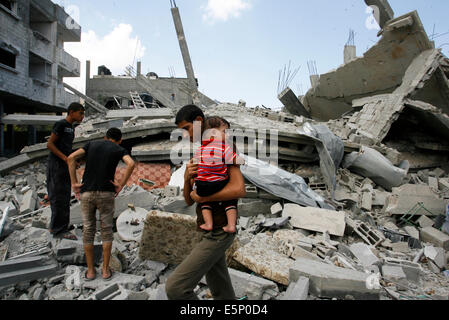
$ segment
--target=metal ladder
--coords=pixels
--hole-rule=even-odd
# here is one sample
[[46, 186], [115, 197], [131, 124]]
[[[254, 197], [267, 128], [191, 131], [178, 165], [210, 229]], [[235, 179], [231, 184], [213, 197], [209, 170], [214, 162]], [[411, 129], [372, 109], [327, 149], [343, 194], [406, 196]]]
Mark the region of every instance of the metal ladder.
[[133, 102], [134, 107], [137, 109], [142, 109], [146, 108], [146, 106], [145, 104], [138, 93], [139, 92], [131, 91], [130, 94], [131, 98]]

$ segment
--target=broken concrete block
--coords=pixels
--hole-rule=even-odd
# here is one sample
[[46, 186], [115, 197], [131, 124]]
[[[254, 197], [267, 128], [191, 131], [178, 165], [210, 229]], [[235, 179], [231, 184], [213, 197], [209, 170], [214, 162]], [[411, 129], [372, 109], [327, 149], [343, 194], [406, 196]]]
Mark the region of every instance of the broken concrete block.
[[426, 246], [424, 249], [424, 254], [427, 258], [431, 260], [441, 269], [442, 269], [446, 266], [446, 262], [445, 251], [443, 248], [439, 247], [438, 248], [431, 246]]
[[48, 299], [51, 300], [73, 300], [80, 294], [74, 293], [76, 292], [67, 291], [64, 284], [60, 284], [51, 288], [48, 292]]
[[115, 296], [110, 300], [126, 300], [141, 301], [148, 300], [150, 296], [146, 291], [137, 292], [135, 291], [125, 289], [122, 287], [120, 287], [120, 291], [119, 295]]
[[421, 216], [417, 221], [421, 228], [432, 227], [434, 226], [435, 222], [431, 219], [426, 216]]
[[[81, 238], [77, 240], [62, 239], [59, 244], [55, 247], [56, 259], [60, 262], [71, 264], [76, 264], [78, 265], [86, 263], [86, 260], [84, 252], [84, 246]], [[96, 264], [100, 262], [102, 258], [103, 254], [103, 248], [101, 243], [94, 243], [94, 261]]]
[[270, 213], [270, 209], [272, 205], [272, 201], [268, 200], [260, 199], [239, 199], [238, 206], [238, 208], [239, 216], [243, 216], [248, 217], [256, 216], [259, 214], [268, 214]]
[[177, 196], [179, 197], [165, 198], [161, 199], [158, 203], [158, 207], [161, 211], [166, 212], [189, 215], [191, 216], [195, 216], [195, 206], [187, 206], [187, 205], [183, 196]]
[[120, 294], [120, 288], [118, 284], [117, 283], [113, 283], [113, 284], [107, 286], [99, 290], [93, 294], [95, 300], [110, 300], [114, 297]]
[[405, 260], [393, 258], [384, 258], [384, 266], [394, 266], [401, 267], [404, 272], [406, 275], [408, 280], [417, 283], [419, 283], [420, 277], [422, 273], [422, 269], [419, 263], [417, 263]]
[[371, 299], [379, 299], [380, 288], [372, 288], [369, 284], [369, 279], [370, 275], [362, 272], [337, 267], [327, 263], [304, 259], [298, 259], [290, 269], [290, 281], [295, 282], [302, 276], [309, 279], [309, 287], [310, 293], [319, 297], [339, 298], [343, 299], [348, 295], [352, 295], [354, 298], [362, 300]]
[[407, 284], [407, 277], [402, 268], [398, 266], [397, 266], [386, 265], [382, 266], [382, 277], [388, 281], [392, 281], [397, 285], [402, 285], [406, 286]]
[[272, 206], [271, 206], [270, 210], [272, 215], [281, 214], [283, 209], [281, 204], [279, 203], [277, 203]]
[[278, 252], [279, 242], [272, 237], [264, 233], [259, 233], [247, 244], [236, 251], [233, 256], [235, 260], [259, 275], [263, 277], [288, 286], [288, 279], [289, 269], [294, 261], [290, 259], [286, 256]]
[[35, 191], [33, 190], [28, 190], [24, 195], [22, 201], [20, 205], [20, 214], [25, 214], [34, 211], [36, 207], [37, 199], [37, 195]]
[[345, 213], [343, 212], [332, 211], [324, 209], [309, 207], [302, 207], [296, 204], [289, 204], [285, 204], [282, 216], [285, 217], [292, 217], [290, 222], [293, 227], [314, 231], [322, 232], [329, 231], [330, 235], [342, 236], [344, 235], [345, 227]]
[[419, 240], [419, 230], [412, 226], [407, 226], [403, 227], [404, 231], [409, 235], [414, 238]]
[[370, 247], [363, 243], [354, 243], [356, 244], [352, 244], [349, 248], [352, 253], [360, 262], [364, 267], [368, 267], [374, 264], [378, 264], [380, 263], [380, 259], [376, 257], [372, 251], [371, 251]]
[[42, 257], [28, 257], [19, 259], [9, 260], [0, 263], [0, 286], [5, 286], [26, 281], [30, 281], [53, 276], [59, 268], [58, 264], [51, 261], [49, 261]]
[[279, 294], [279, 290], [277, 285], [275, 282], [253, 275], [246, 273], [230, 268], [228, 268], [234, 290], [237, 297], [242, 297], [246, 296], [250, 300], [262, 300], [266, 291], [269, 291], [269, 295], [275, 295]]
[[428, 259], [428, 263], [427, 263], [429, 268], [433, 273], [438, 274], [442, 271], [441, 270], [433, 261], [429, 260]]
[[384, 191], [374, 190], [373, 195], [374, 193], [372, 205], [375, 206], [381, 206], [383, 207], [385, 205], [387, 198], [390, 194], [389, 192]]
[[434, 244], [435, 246], [442, 247], [444, 250], [449, 251], [449, 235], [446, 234], [432, 227], [427, 227], [422, 229], [420, 234], [421, 236], [421, 240], [424, 242], [428, 242]]
[[164, 193], [166, 197], [178, 197], [180, 194], [180, 187], [178, 186], [171, 186], [169, 185], [164, 188]]
[[440, 178], [438, 181], [439, 190], [442, 191], [448, 191], [449, 189], [449, 178]]
[[392, 243], [390, 246], [394, 252], [406, 253], [410, 252], [410, 248], [409, 247], [408, 242], [398, 242], [396, 243]]
[[385, 239], [385, 237], [383, 233], [367, 224], [361, 221], [355, 221], [348, 217], [346, 217], [346, 222], [350, 228], [366, 242], [366, 243], [375, 247], [382, 243]]
[[299, 279], [298, 280], [294, 282], [290, 282], [290, 283], [285, 294], [282, 299], [283, 300], [307, 300], [308, 295], [309, 291], [309, 279], [304, 277], [299, 277]]
[[435, 191], [438, 191], [439, 189], [438, 179], [434, 177], [429, 177], [428, 180], [428, 184], [431, 189]]
[[373, 196], [371, 192], [364, 192], [362, 193], [361, 202], [361, 209], [368, 211], [371, 211], [372, 209], [373, 200]]
[[294, 247], [293, 251], [290, 256], [290, 257], [296, 260], [300, 258], [309, 259], [321, 262], [323, 260], [315, 254], [312, 253], [298, 246], [297, 246], [295, 247]]
[[201, 234], [197, 232], [197, 227], [196, 218], [187, 215], [157, 211], [153, 210], [148, 213], [144, 223], [144, 228], [139, 248], [139, 257], [143, 260], [152, 260], [170, 264], [180, 264], [190, 252], [200, 239]]
[[261, 224], [260, 225], [265, 228], [278, 229], [282, 227], [287, 224], [290, 220], [290, 217], [281, 217], [277, 218], [273, 218], [265, 219], [265, 221]]
[[130, 274], [126, 274], [117, 272], [114, 272], [113, 277], [107, 282], [104, 281], [101, 276], [97, 276], [96, 280], [88, 281], [83, 281], [82, 287], [96, 290], [102, 288], [106, 285], [114, 285], [114, 284], [122, 286], [128, 290], [140, 290], [141, 285], [145, 284], [146, 280], [144, 276], [138, 276]]
[[68, 266], [66, 269], [66, 275], [65, 284], [67, 289], [69, 290], [80, 289], [81, 287], [81, 281], [82, 273], [80, 268], [76, 266]]
[[432, 191], [430, 187], [426, 185], [411, 184], [407, 184], [397, 188], [394, 188], [391, 196], [387, 198], [387, 201], [383, 209], [384, 212], [390, 215], [404, 215], [412, 209], [419, 203], [422, 203], [425, 209], [416, 210], [415, 215], [432, 215], [436, 216], [445, 214], [446, 205], [446, 201], [438, 197], [436, 193]]

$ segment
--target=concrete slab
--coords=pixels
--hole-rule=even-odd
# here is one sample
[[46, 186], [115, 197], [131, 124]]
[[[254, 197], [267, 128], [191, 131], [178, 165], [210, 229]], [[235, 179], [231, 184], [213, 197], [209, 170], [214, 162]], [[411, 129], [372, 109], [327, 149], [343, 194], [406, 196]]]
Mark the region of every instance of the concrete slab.
[[296, 204], [285, 204], [282, 216], [285, 217], [292, 217], [290, 222], [293, 227], [313, 231], [322, 232], [329, 231], [329, 234], [337, 236], [343, 236], [344, 234], [346, 224], [345, 221], [345, 213], [341, 212], [309, 207], [302, 207]]
[[55, 275], [60, 266], [56, 263], [48, 262], [42, 257], [31, 257], [19, 259], [9, 260], [0, 263], [0, 287], [18, 283], [20, 282], [37, 280], [42, 278], [46, 278]]
[[110, 110], [106, 115], [106, 119], [124, 119], [137, 117], [145, 119], [168, 119], [173, 117], [173, 111], [169, 108], [160, 108], [156, 109], [152, 108], [153, 109], [132, 109]]
[[420, 202], [424, 204], [423, 205], [427, 210], [422, 209], [415, 212], [415, 215], [437, 216], [445, 214], [446, 205], [446, 201], [442, 199], [426, 185], [411, 184], [407, 184], [397, 188], [393, 188], [393, 194], [388, 198], [383, 211], [390, 215], [404, 215]]
[[290, 259], [285, 255], [278, 252], [279, 242], [272, 237], [265, 233], [259, 233], [246, 245], [236, 250], [233, 256], [235, 260], [262, 277], [266, 278], [285, 285], [289, 285], [289, 269], [295, 261]]
[[310, 284], [309, 290], [311, 294], [321, 297], [338, 298], [343, 299], [348, 295], [352, 295], [354, 298], [362, 300], [379, 300], [380, 289], [370, 289], [368, 284], [370, 275], [365, 273], [344, 268], [340, 268], [330, 264], [304, 259], [298, 259], [290, 269], [290, 282], [296, 282], [301, 276], [309, 278]]

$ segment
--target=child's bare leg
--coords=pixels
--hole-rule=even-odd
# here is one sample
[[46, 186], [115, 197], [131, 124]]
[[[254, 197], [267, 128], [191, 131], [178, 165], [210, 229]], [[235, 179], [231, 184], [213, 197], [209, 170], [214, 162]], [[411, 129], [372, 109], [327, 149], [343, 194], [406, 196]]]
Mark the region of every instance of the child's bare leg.
[[226, 212], [227, 219], [228, 223], [227, 226], [223, 227], [223, 230], [228, 233], [235, 233], [236, 231], [237, 214], [237, 210], [235, 209], [231, 209], [227, 211]]
[[212, 231], [213, 227], [213, 223], [212, 212], [210, 209], [202, 209], [202, 213], [203, 217], [205, 223], [201, 225], [200, 224], [200, 228], [206, 231]]

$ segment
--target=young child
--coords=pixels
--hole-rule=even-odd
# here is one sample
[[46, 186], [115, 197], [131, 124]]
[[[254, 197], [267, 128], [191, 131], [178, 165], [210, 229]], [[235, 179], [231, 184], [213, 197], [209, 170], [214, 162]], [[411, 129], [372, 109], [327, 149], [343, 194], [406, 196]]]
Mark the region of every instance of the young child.
[[[194, 180], [194, 188], [200, 197], [206, 197], [215, 194], [224, 188], [229, 181], [228, 170], [228, 165], [237, 164], [241, 164], [242, 160], [237, 156], [232, 147], [226, 144], [226, 135], [225, 130], [230, 128], [229, 122], [222, 118], [218, 117], [207, 118], [205, 125], [205, 131], [202, 138], [202, 145], [196, 152], [194, 158], [198, 164], [198, 172], [197, 176]], [[236, 233], [237, 209], [237, 199], [223, 202], [224, 203], [228, 224], [222, 229], [228, 233]], [[200, 205], [205, 223], [199, 227], [207, 232], [213, 230], [212, 208], [210, 203], [204, 203]]]

